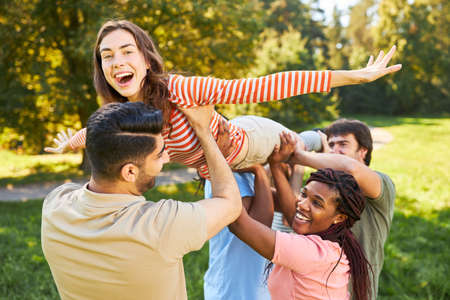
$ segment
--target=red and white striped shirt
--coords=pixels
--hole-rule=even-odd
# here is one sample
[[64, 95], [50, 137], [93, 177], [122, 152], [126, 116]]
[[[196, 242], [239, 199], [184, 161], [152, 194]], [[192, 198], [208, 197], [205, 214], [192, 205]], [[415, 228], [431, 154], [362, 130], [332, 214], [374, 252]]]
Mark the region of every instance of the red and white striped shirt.
[[[284, 99], [293, 96], [315, 92], [330, 92], [331, 71], [291, 71], [273, 74], [257, 78], [230, 80], [226, 80], [207, 77], [186, 77], [179, 75], [169, 75], [168, 88], [171, 94], [169, 101], [175, 104], [179, 107], [186, 108], [203, 105], [216, 104], [231, 104], [258, 103]], [[201, 176], [208, 178], [209, 176], [205, 158], [199, 141], [184, 114], [179, 109], [173, 108], [170, 115], [169, 127], [163, 129], [162, 133], [171, 162], [175, 161], [199, 170]], [[230, 136], [234, 149], [226, 158], [227, 162], [231, 164], [240, 152], [246, 137], [244, 130], [228, 122], [230, 130]], [[83, 128], [70, 140], [70, 144], [74, 149], [84, 146], [86, 138], [86, 132]], [[215, 111], [210, 126], [213, 136], [217, 140], [219, 120], [223, 117]]]

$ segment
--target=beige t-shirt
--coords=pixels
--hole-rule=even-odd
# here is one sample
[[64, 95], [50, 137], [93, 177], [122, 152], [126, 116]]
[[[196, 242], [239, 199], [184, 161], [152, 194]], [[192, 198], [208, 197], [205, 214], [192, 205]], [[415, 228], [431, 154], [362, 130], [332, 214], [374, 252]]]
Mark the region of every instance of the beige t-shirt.
[[157, 203], [146, 201], [144, 197], [120, 194], [99, 194], [88, 190], [86, 185], [82, 186], [70, 183], [60, 186], [50, 193], [44, 201], [42, 213], [42, 248], [62, 299], [153, 299], [158, 300], [171, 299], [187, 299], [182, 256], [188, 252], [200, 249], [207, 239], [206, 228], [206, 215], [204, 209], [198, 203], [187, 203], [171, 200], [161, 200]]

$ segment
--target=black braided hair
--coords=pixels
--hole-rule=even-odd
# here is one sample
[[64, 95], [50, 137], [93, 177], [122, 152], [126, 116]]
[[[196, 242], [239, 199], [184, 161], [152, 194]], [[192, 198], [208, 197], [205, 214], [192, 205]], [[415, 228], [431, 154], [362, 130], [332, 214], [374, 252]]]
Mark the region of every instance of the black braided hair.
[[[352, 280], [353, 293], [356, 300], [368, 300], [370, 292], [369, 268], [371, 268], [369, 263], [366, 258], [362, 249], [350, 229], [356, 221], [358, 221], [365, 207], [366, 200], [353, 176], [345, 172], [327, 168], [321, 169], [311, 174], [306, 184], [313, 181], [320, 182], [326, 184], [331, 188], [337, 191], [340, 194], [336, 200], [337, 204], [337, 210], [347, 216], [346, 220], [336, 224], [332, 224], [327, 230], [315, 234], [320, 236], [323, 240], [328, 240], [339, 243], [347, 257], [349, 262]], [[340, 260], [340, 258], [328, 277], [328, 278], [337, 266]]]

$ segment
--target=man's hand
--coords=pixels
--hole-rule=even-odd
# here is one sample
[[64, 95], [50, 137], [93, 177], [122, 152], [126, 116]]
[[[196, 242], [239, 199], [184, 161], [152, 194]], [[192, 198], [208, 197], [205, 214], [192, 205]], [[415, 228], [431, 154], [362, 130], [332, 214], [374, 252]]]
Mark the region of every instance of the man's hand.
[[321, 131], [318, 131], [319, 135], [321, 136], [322, 148], [322, 153], [329, 153], [331, 149], [330, 148], [328, 142], [328, 138], [326, 134]]
[[301, 139], [295, 138], [291, 133], [287, 132], [282, 132], [280, 135], [280, 146], [276, 145], [272, 153], [269, 157], [268, 160], [270, 164], [275, 164], [287, 161], [295, 150], [297, 142]]
[[179, 108], [185, 115], [193, 128], [202, 129], [209, 129], [214, 110], [214, 105], [207, 105], [203, 106], [198, 106], [190, 108]]
[[394, 54], [396, 50], [396, 46], [393, 46], [385, 56], [383, 51], [380, 51], [378, 56], [374, 62], [374, 56], [370, 56], [367, 66], [359, 71], [361, 76], [361, 82], [369, 82], [377, 80], [377, 79], [386, 75], [392, 73], [396, 72], [400, 70], [403, 65], [399, 64], [387, 67], [390, 60]]
[[258, 164], [245, 168], [241, 169], [233, 170], [234, 172], [243, 173], [251, 173], [256, 174], [258, 172], [262, 172], [266, 174], [266, 171], [262, 165]]
[[227, 157], [232, 152], [233, 148], [234, 147], [231, 139], [230, 138], [230, 133], [228, 124], [226, 120], [222, 118], [219, 122], [218, 131], [217, 141], [216, 141], [218, 146], [224, 157]]
[[69, 128], [66, 133], [63, 129], [61, 132], [57, 134], [57, 138], [52, 139], [57, 146], [58, 147], [46, 147], [45, 146], [44, 151], [52, 153], [56, 153], [59, 154], [67, 152], [71, 149], [70, 144], [69, 142], [73, 135], [73, 131]]

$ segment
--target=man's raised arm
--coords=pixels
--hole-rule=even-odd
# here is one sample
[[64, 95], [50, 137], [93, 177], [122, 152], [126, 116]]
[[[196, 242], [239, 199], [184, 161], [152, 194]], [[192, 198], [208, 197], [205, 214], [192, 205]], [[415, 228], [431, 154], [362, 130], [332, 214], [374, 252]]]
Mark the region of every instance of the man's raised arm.
[[205, 208], [207, 216], [207, 237], [209, 239], [215, 235], [226, 226], [235, 220], [240, 215], [242, 208], [242, 202], [238, 187], [230, 168], [218, 147], [212, 135], [209, 127], [213, 110], [213, 106], [201, 106], [188, 109], [183, 109], [183, 113], [186, 115], [200, 142], [207, 162], [210, 178], [213, 198], [200, 200], [199, 203]]
[[360, 162], [350, 157], [341, 154], [329, 153], [318, 153], [308, 152], [296, 147], [296, 149], [290, 160], [291, 162], [310, 167], [315, 169], [330, 168], [337, 170], [344, 171], [352, 175], [356, 180], [364, 195], [370, 198], [377, 198], [381, 192], [381, 180], [378, 174], [363, 163]]

